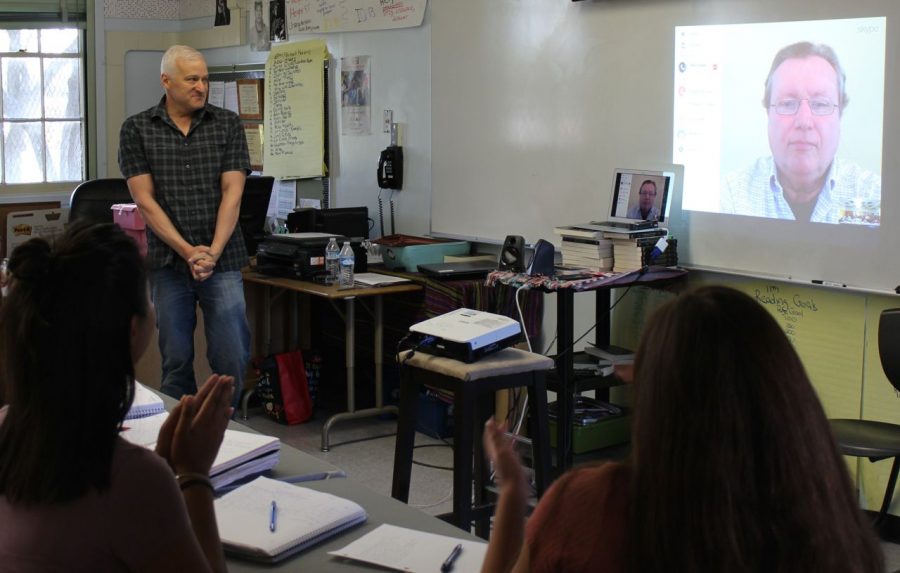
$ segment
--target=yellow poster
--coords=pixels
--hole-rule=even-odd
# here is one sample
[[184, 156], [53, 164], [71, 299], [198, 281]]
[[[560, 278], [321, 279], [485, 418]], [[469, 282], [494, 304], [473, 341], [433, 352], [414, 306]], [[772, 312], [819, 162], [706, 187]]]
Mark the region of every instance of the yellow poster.
[[265, 66], [266, 82], [264, 112], [264, 122], [266, 138], [264, 149], [265, 174], [281, 179], [320, 177], [324, 175], [324, 64], [328, 56], [325, 42], [321, 40], [273, 45]]

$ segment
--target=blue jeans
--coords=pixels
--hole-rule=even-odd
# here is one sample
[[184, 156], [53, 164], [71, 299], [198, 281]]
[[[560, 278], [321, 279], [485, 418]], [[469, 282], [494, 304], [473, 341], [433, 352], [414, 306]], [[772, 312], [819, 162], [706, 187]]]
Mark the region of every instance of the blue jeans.
[[161, 391], [175, 398], [196, 393], [197, 387], [193, 366], [194, 356], [194, 332], [197, 320], [196, 308], [198, 303], [203, 313], [207, 346], [207, 358], [213, 373], [232, 376], [235, 380], [234, 405], [239, 403], [245, 369], [249, 360], [250, 335], [247, 319], [241, 271], [216, 272], [207, 280], [200, 282], [195, 280], [184, 270], [176, 270], [169, 267], [150, 271], [151, 295], [156, 311], [162, 367]]

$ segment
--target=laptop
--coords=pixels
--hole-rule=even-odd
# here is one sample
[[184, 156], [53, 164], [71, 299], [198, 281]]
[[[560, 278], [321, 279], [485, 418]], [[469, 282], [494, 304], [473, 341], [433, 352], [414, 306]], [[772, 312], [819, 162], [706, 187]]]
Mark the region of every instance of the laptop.
[[483, 278], [489, 273], [497, 269], [498, 265], [497, 261], [477, 260], [472, 261], [465, 261], [421, 264], [417, 267], [418, 271], [431, 278], [451, 279], [478, 278]]
[[612, 190], [605, 220], [594, 221], [570, 226], [595, 231], [618, 232], [629, 232], [633, 233], [654, 230], [664, 223], [668, 215], [669, 201], [674, 184], [675, 172], [616, 168], [614, 174]]

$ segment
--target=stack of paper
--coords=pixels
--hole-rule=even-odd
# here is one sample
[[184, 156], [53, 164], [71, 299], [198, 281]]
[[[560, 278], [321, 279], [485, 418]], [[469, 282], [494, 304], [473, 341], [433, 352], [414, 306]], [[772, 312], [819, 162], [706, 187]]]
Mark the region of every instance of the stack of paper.
[[[279, 462], [280, 442], [278, 438], [265, 435], [226, 429], [222, 444], [210, 470], [210, 478], [215, 489], [219, 489], [245, 477], [265, 472], [275, 466]], [[123, 427], [122, 437], [130, 442], [154, 450], [161, 426], [168, 417], [167, 412], [126, 421]]]
[[254, 480], [215, 500], [215, 512], [220, 536], [226, 552], [266, 562], [277, 562], [355, 525], [365, 522], [367, 518], [365, 510], [355, 502], [330, 494], [263, 477]]

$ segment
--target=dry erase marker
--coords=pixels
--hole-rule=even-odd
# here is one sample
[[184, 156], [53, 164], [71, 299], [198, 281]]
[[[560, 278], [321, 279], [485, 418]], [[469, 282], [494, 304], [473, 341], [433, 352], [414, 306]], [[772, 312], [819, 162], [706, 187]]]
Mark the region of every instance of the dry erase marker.
[[460, 554], [462, 550], [462, 544], [457, 544], [453, 549], [450, 554], [446, 559], [441, 566], [441, 573], [447, 573], [453, 569], [453, 565], [455, 561]]
[[270, 532], [276, 532], [276, 525], [277, 505], [275, 500], [272, 500], [271, 505], [270, 515], [269, 528]]
[[848, 286], [845, 284], [831, 281], [819, 280], [814, 279], [814, 280], [810, 281], [814, 284], [833, 287], [841, 287], [845, 288]]

